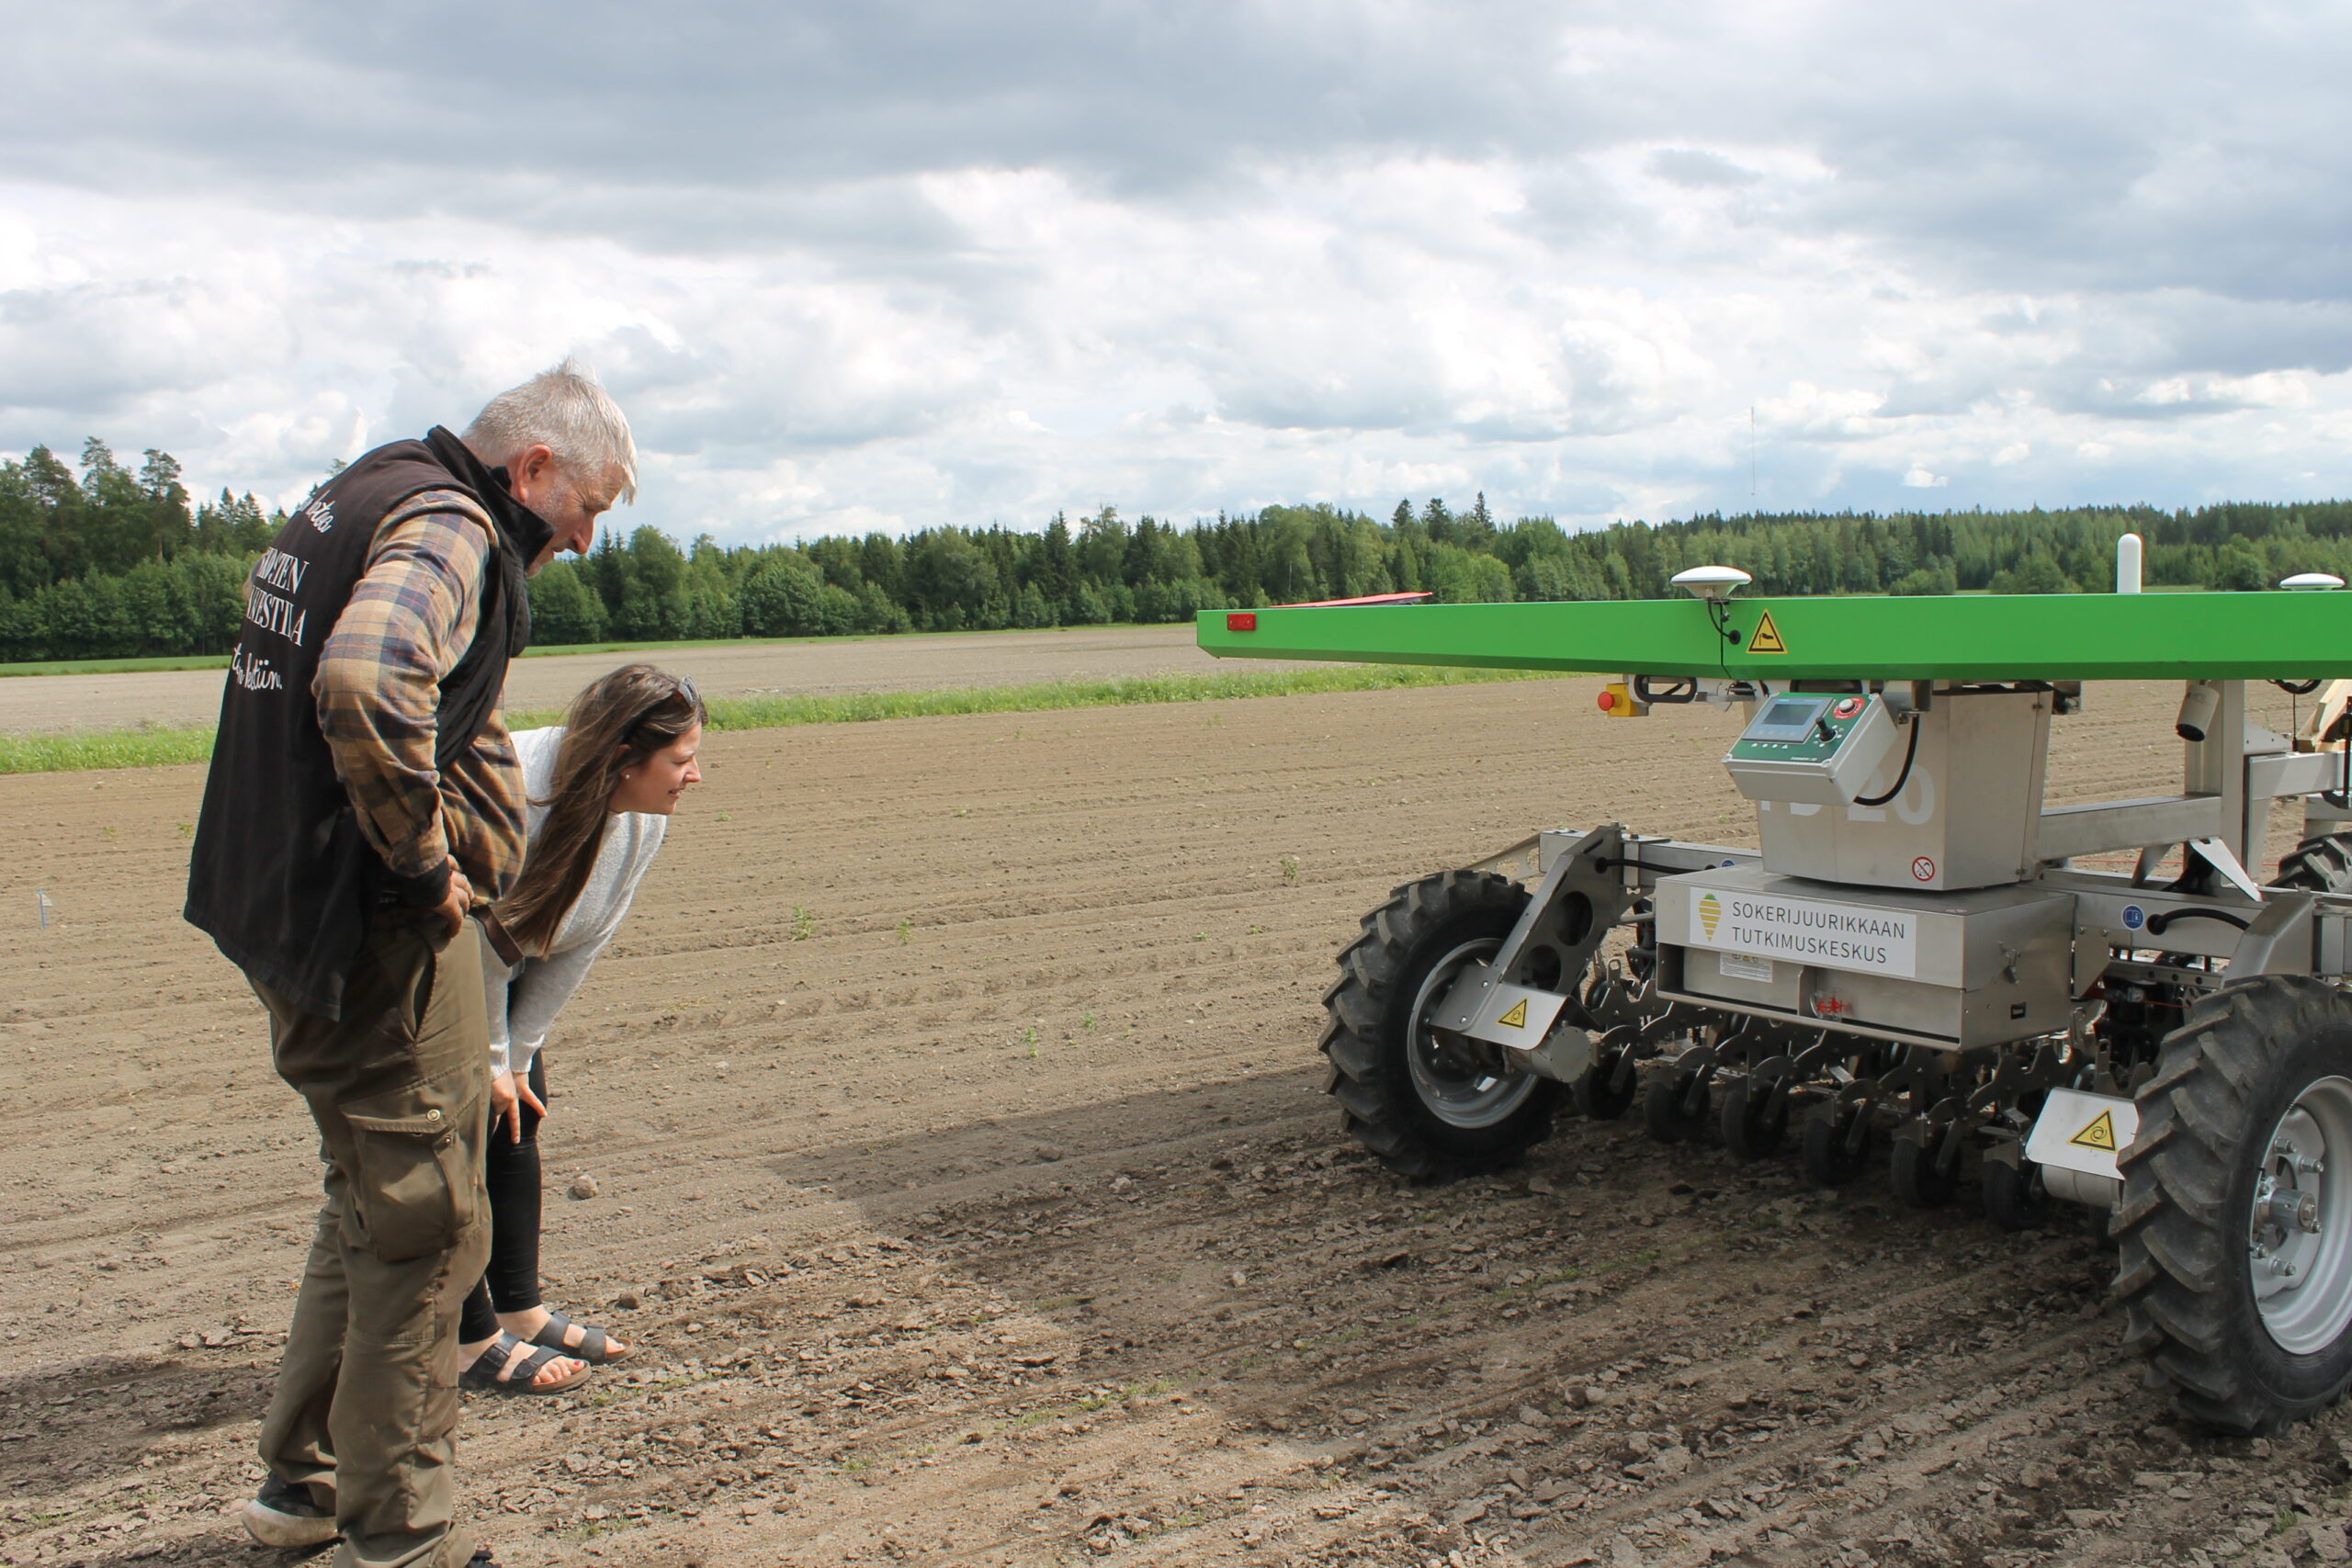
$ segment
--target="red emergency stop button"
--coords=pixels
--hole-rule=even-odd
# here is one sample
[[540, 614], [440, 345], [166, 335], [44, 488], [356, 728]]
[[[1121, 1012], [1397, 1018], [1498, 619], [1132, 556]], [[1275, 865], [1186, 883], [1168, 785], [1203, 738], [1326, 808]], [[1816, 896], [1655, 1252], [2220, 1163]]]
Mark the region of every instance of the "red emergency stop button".
[[1851, 718], [1861, 711], [1865, 699], [1859, 696], [1849, 696], [1836, 705], [1833, 710], [1833, 716], [1838, 718]]
[[1604, 690], [1598, 694], [1597, 701], [1599, 708], [1605, 713], [1612, 710], [1615, 705], [1615, 695], [1611, 691]]

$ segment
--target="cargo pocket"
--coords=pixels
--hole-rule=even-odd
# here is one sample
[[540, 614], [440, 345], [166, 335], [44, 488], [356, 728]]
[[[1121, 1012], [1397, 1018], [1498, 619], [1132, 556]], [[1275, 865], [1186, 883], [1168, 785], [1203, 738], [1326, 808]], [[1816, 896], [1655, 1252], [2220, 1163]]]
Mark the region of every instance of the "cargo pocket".
[[461, 1077], [429, 1081], [336, 1107], [351, 1131], [356, 1156], [349, 1211], [360, 1224], [359, 1245], [385, 1262], [399, 1262], [448, 1249], [476, 1218], [480, 1185], [457, 1131], [480, 1111]]

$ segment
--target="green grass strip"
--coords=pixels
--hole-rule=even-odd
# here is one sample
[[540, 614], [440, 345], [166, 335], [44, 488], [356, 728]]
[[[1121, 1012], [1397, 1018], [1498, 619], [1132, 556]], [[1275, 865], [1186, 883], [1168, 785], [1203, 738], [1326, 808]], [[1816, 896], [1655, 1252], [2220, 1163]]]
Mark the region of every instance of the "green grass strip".
[[202, 726], [24, 736], [0, 736], [0, 773], [22, 773], [175, 765], [208, 761], [215, 734], [212, 726]]
[[790, 637], [747, 636], [729, 638], [656, 640], [614, 640], [591, 644], [531, 646], [519, 658], [561, 657], [630, 652], [880, 642], [915, 642], [936, 637], [1011, 637], [1086, 634], [1134, 629], [1190, 628], [1189, 623], [1112, 623], [1045, 628], [1008, 627], [910, 631], [888, 633], [869, 632]]
[[[862, 693], [820, 696], [768, 696], [713, 699], [708, 703], [712, 730], [739, 730], [951, 716], [1001, 714], [1470, 684], [1547, 678], [1546, 672], [1407, 666], [1339, 666], [1298, 671], [1241, 671], [1087, 681], [1060, 681], [1023, 685]], [[509, 716], [515, 729], [562, 722], [562, 709], [526, 710]]]
[[0, 663], [0, 678], [87, 674], [134, 673], [184, 671], [225, 670], [230, 662], [228, 654], [163, 656]]
[[[852, 694], [826, 696], [773, 696], [713, 699], [709, 705], [712, 730], [741, 730], [932, 716], [997, 714], [1477, 684], [1562, 678], [1551, 672], [1407, 666], [1336, 666], [1295, 671], [1238, 671], [1093, 681], [1061, 681], [1023, 685]], [[210, 756], [212, 728], [149, 728], [0, 738], [0, 774], [170, 765], [203, 761]], [[508, 715], [509, 726], [518, 729], [561, 722], [562, 709], [520, 710]]]

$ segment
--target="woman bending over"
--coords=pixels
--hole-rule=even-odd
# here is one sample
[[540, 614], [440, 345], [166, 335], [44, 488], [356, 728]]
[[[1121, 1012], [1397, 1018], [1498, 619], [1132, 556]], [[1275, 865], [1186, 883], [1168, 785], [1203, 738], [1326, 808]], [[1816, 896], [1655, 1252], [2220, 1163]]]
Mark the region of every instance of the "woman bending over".
[[543, 1045], [548, 1029], [620, 926], [684, 790], [700, 780], [696, 759], [706, 711], [691, 682], [640, 664], [623, 667], [595, 682], [575, 698], [563, 727], [515, 733], [528, 792], [526, 859], [516, 886], [481, 924], [493, 1075], [490, 1134], [485, 1140], [485, 1179], [494, 1229], [486, 1272], [464, 1304], [460, 1333], [465, 1383], [502, 1392], [551, 1394], [628, 1350], [602, 1328], [581, 1325], [542, 1304], [537, 1267], [541, 1221], [541, 1166], [535, 1138], [548, 1100]]

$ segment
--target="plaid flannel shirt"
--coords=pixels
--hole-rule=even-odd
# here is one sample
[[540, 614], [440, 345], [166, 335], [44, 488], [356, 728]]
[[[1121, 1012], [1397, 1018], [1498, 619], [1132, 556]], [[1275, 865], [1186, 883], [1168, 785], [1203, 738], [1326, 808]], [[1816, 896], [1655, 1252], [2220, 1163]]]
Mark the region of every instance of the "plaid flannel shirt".
[[445, 773], [435, 763], [439, 685], [473, 640], [493, 535], [491, 524], [471, 496], [436, 490], [409, 499], [379, 525], [367, 568], [323, 648], [312, 688], [321, 727], [365, 838], [397, 875], [424, 876], [453, 857], [470, 883], [477, 907], [507, 892], [519, 871], [526, 847], [525, 784], [502, 709]]

